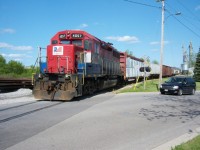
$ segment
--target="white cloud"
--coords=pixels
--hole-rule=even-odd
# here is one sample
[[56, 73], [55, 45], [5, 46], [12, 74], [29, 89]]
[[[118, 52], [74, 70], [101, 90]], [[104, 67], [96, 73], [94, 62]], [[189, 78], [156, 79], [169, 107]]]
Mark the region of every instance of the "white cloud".
[[17, 58], [13, 60], [21, 62], [23, 59]]
[[111, 40], [122, 42], [134, 43], [138, 43], [139, 41], [139, 39], [137, 37], [133, 36], [129, 36], [125, 35], [127, 36], [112, 36], [106, 37], [106, 39]]
[[6, 28], [4, 29], [0, 29], [0, 34], [7, 33], [11, 34], [15, 33], [15, 30], [10, 28]]
[[195, 10], [197, 11], [200, 10], [200, 5], [196, 6]]
[[161, 43], [157, 41], [152, 41], [154, 42], [150, 42], [150, 45], [159, 45]]
[[80, 25], [81, 28], [85, 28], [89, 26], [88, 25], [84, 23]]
[[164, 41], [164, 44], [169, 44], [171, 42], [169, 41]]
[[152, 49], [149, 51], [154, 52], [158, 52], [160, 50], [156, 49]]
[[23, 54], [6, 54], [2, 53], [1, 55], [4, 57], [15, 58], [25, 57], [27, 55]]
[[[156, 41], [153, 41], [148, 44], [152, 45], [160, 45], [160, 42]], [[164, 44], [169, 44], [171, 42], [167, 41], [164, 41]]]
[[0, 48], [3, 48], [13, 50], [25, 51], [29, 51], [34, 49], [33, 48], [32, 46], [15, 46], [7, 43], [1, 42], [0, 43]]
[[25, 54], [11, 54], [13, 53], [9, 54], [4, 54], [3, 52], [1, 55], [9, 60], [21, 61], [25, 59], [23, 58], [31, 58], [33, 57]]

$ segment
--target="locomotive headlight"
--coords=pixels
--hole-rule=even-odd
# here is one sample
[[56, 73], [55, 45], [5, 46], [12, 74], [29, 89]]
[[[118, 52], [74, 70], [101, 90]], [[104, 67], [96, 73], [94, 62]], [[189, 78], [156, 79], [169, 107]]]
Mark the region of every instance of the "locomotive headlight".
[[180, 87], [178, 86], [173, 86], [173, 89], [178, 89]]
[[66, 74], [65, 77], [67, 79], [71, 78], [70, 77], [70, 75]]

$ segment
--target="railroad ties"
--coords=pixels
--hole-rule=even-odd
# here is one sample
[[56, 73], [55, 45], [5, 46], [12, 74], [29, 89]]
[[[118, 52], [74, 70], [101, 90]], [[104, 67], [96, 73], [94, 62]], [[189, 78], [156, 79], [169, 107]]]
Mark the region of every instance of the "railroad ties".
[[7, 92], [16, 90], [22, 88], [27, 88], [32, 89], [33, 85], [32, 87], [32, 83], [31, 79], [14, 79], [0, 78], [0, 93], [3, 92]]

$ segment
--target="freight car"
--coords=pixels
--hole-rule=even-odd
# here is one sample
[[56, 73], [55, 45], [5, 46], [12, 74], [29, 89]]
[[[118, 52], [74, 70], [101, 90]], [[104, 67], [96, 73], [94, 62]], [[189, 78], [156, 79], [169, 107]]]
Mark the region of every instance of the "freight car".
[[169, 77], [173, 75], [174, 73], [174, 71], [172, 67], [165, 65], [163, 65], [162, 68], [162, 76], [165, 77]]
[[[142, 78], [143, 76], [151, 78], [158, 78], [160, 73], [160, 66], [159, 64], [155, 64], [144, 62], [144, 60], [142, 59], [137, 58], [133, 56], [128, 55], [126, 52], [120, 52], [120, 67], [124, 81], [123, 79], [123, 82], [133, 81], [131, 80], [136, 80], [136, 78]], [[167, 77], [171, 76], [176, 75], [175, 72], [174, 68], [169, 66], [163, 65], [162, 68], [162, 75], [163, 77]], [[144, 74], [144, 68], [146, 68], [146, 72]], [[177, 74], [177, 71], [176, 72]]]
[[[111, 43], [107, 43], [84, 31], [78, 30], [65, 30], [57, 33], [51, 38], [50, 43], [47, 47], [46, 52], [46, 57], [45, 63], [41, 61], [41, 56], [39, 57], [40, 71], [39, 73], [35, 74], [33, 82], [33, 94], [36, 99], [57, 100], [62, 100], [66, 101], [76, 97], [88, 94], [92, 94], [93, 92], [115, 86], [119, 84], [134, 80], [139, 77], [146, 76], [158, 76], [160, 71], [159, 70], [159, 66], [154, 64], [146, 65], [143, 60], [135, 57], [131, 56], [124, 52], [120, 52], [113, 47]], [[172, 74], [169, 66], [163, 66], [163, 76], [171, 76]], [[148, 68], [148, 73], [144, 73], [141, 68]]]
[[[169, 77], [177, 74], [177, 73], [174, 69], [174, 67], [171, 67], [166, 65], [162, 65], [162, 77]], [[155, 78], [159, 77], [160, 71], [160, 65], [158, 64], [151, 64], [149, 65], [151, 69], [150, 76], [149, 74], [150, 78]]]
[[140, 68], [143, 67], [144, 67], [144, 60], [137, 58], [133, 56], [128, 55], [126, 52], [120, 52], [120, 69], [122, 74], [121, 74], [123, 77], [124, 82], [136, 80], [136, 78], [140, 77], [142, 76], [142, 72], [140, 72]]

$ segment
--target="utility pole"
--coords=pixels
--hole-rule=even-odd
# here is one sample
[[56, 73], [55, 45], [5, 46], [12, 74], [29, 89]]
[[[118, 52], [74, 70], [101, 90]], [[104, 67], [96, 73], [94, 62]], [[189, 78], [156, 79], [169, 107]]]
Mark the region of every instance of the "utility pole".
[[162, 15], [161, 30], [161, 42], [160, 57], [160, 68], [159, 83], [159, 88], [162, 82], [162, 72], [163, 58], [164, 43], [164, 15], [165, 7], [164, 0], [161, 0], [162, 4]]
[[189, 68], [193, 67], [193, 49], [192, 42], [190, 42], [189, 47], [189, 61], [188, 66]]

